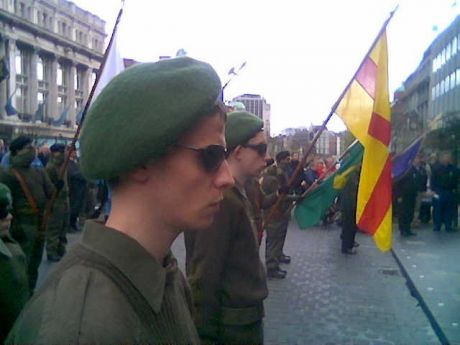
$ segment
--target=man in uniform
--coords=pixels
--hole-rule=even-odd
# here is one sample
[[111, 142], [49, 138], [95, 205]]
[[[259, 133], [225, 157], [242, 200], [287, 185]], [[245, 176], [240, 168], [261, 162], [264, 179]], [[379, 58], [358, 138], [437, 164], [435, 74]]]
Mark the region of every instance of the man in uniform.
[[45, 238], [45, 230], [42, 223], [43, 219], [43, 215], [47, 203], [51, 198], [54, 191], [54, 187], [44, 169], [31, 167], [31, 164], [36, 157], [36, 149], [32, 143], [32, 138], [25, 136], [20, 136], [12, 141], [10, 146], [11, 162], [11, 167], [6, 171], [0, 172], [0, 182], [8, 186], [11, 191], [13, 199], [13, 217], [11, 229], [11, 236], [19, 243], [27, 258], [28, 264], [29, 283], [32, 292], [34, 290], [38, 276], [38, 269], [42, 260]]
[[112, 208], [106, 224], [91, 220], [86, 222], [81, 240], [61, 260], [41, 291], [34, 296], [21, 315], [10, 333], [6, 343], [24, 344], [198, 344], [199, 340], [190, 311], [191, 297], [184, 278], [170, 250], [171, 244], [184, 229], [201, 229], [209, 227], [223, 197], [223, 191], [234, 183], [225, 158], [225, 113], [219, 99], [221, 88], [219, 77], [210, 65], [187, 57], [181, 57], [152, 63], [142, 63], [128, 68], [114, 78], [101, 92], [91, 107], [83, 126], [81, 138], [81, 169], [86, 178], [93, 180], [102, 179], [109, 181], [112, 189]]
[[350, 174], [340, 195], [341, 221], [342, 232], [341, 233], [341, 252], [344, 254], [351, 255], [356, 254], [355, 247], [359, 246], [355, 241], [356, 233], [358, 229], [356, 221], [357, 200], [361, 168], [360, 166]]
[[265, 272], [259, 256], [259, 247], [257, 239], [257, 230], [252, 221], [251, 206], [244, 188], [245, 182], [252, 177], [258, 177], [265, 165], [267, 146], [262, 120], [250, 113], [244, 111], [229, 113], [226, 128], [226, 139], [229, 152], [228, 163], [235, 180], [235, 186], [224, 193], [223, 203], [211, 227], [205, 231], [185, 234], [188, 276], [192, 289], [196, 311], [195, 323], [203, 343], [232, 344], [263, 344], [263, 327], [262, 320], [264, 315], [263, 302], [268, 293]]
[[20, 246], [11, 236], [9, 232], [12, 216], [10, 212], [12, 211], [12, 199], [10, 191], [6, 185], [0, 183], [0, 344], [4, 344], [7, 335], [15, 320], [30, 296], [29, 283], [28, 284], [27, 265], [26, 258]]
[[[287, 271], [280, 269], [280, 263], [288, 264], [291, 260], [290, 256], [284, 254], [283, 249], [287, 233], [288, 224], [291, 217], [289, 210], [292, 202], [298, 200], [301, 196], [290, 195], [288, 185], [288, 174], [287, 170], [290, 163], [290, 155], [289, 151], [281, 151], [275, 156], [276, 164], [266, 169], [262, 181], [262, 191], [268, 195], [278, 191], [286, 195], [284, 200], [278, 207], [275, 214], [266, 226], [266, 262], [267, 274], [268, 278], [281, 279], [285, 278]], [[266, 216], [273, 211], [269, 210], [265, 212]]]
[[46, 170], [52, 182], [59, 191], [58, 197], [54, 202], [52, 212], [48, 221], [46, 241], [47, 260], [56, 262], [60, 260], [65, 253], [66, 249], [65, 247], [67, 243], [66, 235], [69, 225], [69, 200], [68, 191], [67, 172], [65, 172], [62, 179], [60, 177], [60, 172], [65, 160], [66, 145], [57, 143], [50, 146], [50, 158], [46, 168]]

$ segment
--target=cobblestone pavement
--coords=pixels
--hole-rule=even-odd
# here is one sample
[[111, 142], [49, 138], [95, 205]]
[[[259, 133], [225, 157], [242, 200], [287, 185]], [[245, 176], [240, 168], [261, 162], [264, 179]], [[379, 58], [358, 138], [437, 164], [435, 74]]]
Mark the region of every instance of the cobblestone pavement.
[[400, 238], [397, 234], [394, 239], [394, 248], [400, 260], [435, 318], [451, 344], [460, 344], [460, 233], [432, 232], [432, 225], [424, 225], [414, 230], [418, 236], [407, 238]]
[[[292, 263], [284, 267], [289, 272], [285, 280], [269, 280], [269, 296], [265, 303], [266, 314], [265, 321], [265, 344], [270, 345], [296, 344], [317, 345], [332, 345], [363, 344], [388, 345], [392, 344], [406, 345], [440, 344], [415, 299], [411, 297], [394, 259], [390, 254], [383, 254], [378, 251], [369, 236], [358, 234], [356, 239], [361, 245], [356, 256], [346, 256], [340, 253], [339, 229], [335, 227], [328, 229], [314, 228], [304, 231], [300, 231], [293, 220], [290, 225], [284, 251], [292, 257]], [[182, 235], [173, 243], [173, 251], [183, 269], [185, 255]], [[52, 265], [45, 261], [41, 268], [40, 284]], [[71, 235], [69, 243], [75, 242], [79, 235]], [[263, 245], [260, 254], [264, 255]]]

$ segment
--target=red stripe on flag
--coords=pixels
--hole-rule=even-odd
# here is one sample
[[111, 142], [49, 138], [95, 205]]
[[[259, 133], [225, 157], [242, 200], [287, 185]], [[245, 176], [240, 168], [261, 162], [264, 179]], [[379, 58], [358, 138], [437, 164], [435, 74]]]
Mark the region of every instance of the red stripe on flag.
[[375, 98], [375, 91], [377, 72], [377, 66], [373, 60], [368, 56], [364, 63], [361, 67], [357, 74], [356, 79], [357, 81], [374, 100]]
[[391, 161], [390, 156], [388, 156], [383, 170], [376, 184], [369, 200], [365, 207], [358, 224], [360, 229], [372, 235], [376, 232], [391, 205], [392, 199], [391, 190], [392, 186], [391, 181]]
[[370, 122], [368, 130], [368, 134], [372, 136], [381, 142], [386, 146], [388, 146], [390, 142], [391, 136], [391, 123], [386, 119], [381, 116], [377, 113], [373, 111]]

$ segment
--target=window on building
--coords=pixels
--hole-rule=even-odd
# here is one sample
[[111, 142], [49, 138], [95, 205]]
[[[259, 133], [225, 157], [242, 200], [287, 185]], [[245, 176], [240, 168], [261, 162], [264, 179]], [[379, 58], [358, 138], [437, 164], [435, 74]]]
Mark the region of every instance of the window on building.
[[457, 52], [457, 44], [458, 40], [457, 42], [457, 37], [454, 37], [452, 41], [452, 55], [455, 55]]
[[446, 48], [446, 61], [449, 61], [451, 56], [451, 44], [449, 43]]
[[450, 89], [452, 90], [455, 86], [455, 72], [452, 72], [450, 76]]
[[62, 67], [59, 63], [57, 70], [57, 85], [60, 86], [64, 86], [64, 72]]
[[460, 69], [457, 69], [456, 72], [456, 85], [460, 85]]
[[23, 58], [20, 50], [18, 49], [16, 52], [15, 60], [15, 64], [16, 74], [22, 74], [23, 70], [22, 68], [23, 66]]
[[444, 93], [444, 81], [443, 79], [440, 83], [440, 90], [439, 94], [441, 97]]
[[39, 57], [37, 61], [37, 78], [39, 81], [43, 81], [44, 79], [44, 64], [42, 58]]
[[446, 51], [447, 50], [443, 49], [441, 55], [441, 66], [443, 66], [445, 64], [446, 60]]
[[434, 100], [435, 98], [435, 89], [437, 88], [433, 87], [432, 86], [431, 99]]
[[91, 75], [90, 84], [90, 88], [92, 88], [96, 80], [97, 76], [96, 72], [92, 72]]
[[450, 89], [450, 77], [449, 75], [444, 79], [444, 83], [445, 93], [447, 93]]
[[45, 101], [45, 94], [42, 92], [38, 92], [37, 95], [37, 100], [38, 104], [43, 104]]
[[48, 26], [48, 18], [47, 13], [42, 13], [42, 25], [46, 27]]
[[21, 2], [19, 5], [19, 15], [23, 17], [25, 17], [25, 4]]

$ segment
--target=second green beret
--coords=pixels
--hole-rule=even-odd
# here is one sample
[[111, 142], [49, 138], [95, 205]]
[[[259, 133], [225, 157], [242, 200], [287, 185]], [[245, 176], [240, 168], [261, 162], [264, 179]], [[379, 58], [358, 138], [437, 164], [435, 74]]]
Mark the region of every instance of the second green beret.
[[232, 112], [228, 114], [227, 118], [225, 134], [226, 139], [227, 147], [232, 148], [245, 143], [253, 137], [260, 131], [263, 130], [263, 120], [251, 113], [244, 111], [239, 111], [237, 112]]
[[218, 99], [221, 89], [220, 79], [215, 71], [209, 64], [187, 57], [182, 57], [151, 63], [142, 63], [132, 66], [115, 77], [111, 81], [102, 91], [92, 105], [84, 122], [80, 140], [82, 173], [89, 179], [110, 179], [118, 177], [139, 167], [149, 161], [154, 161], [162, 158], [184, 133], [188, 129], [212, 109]]

